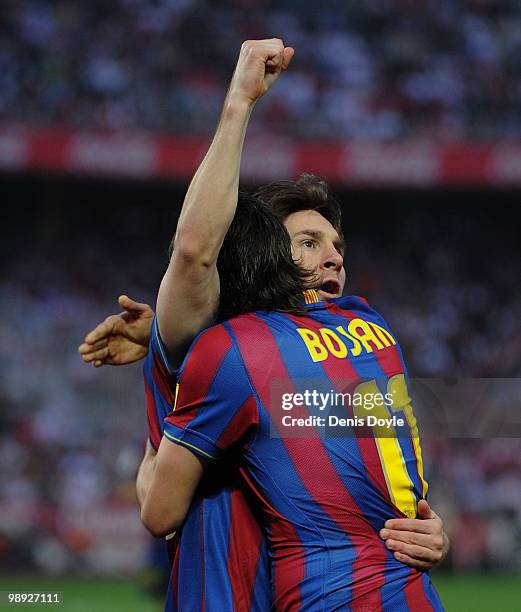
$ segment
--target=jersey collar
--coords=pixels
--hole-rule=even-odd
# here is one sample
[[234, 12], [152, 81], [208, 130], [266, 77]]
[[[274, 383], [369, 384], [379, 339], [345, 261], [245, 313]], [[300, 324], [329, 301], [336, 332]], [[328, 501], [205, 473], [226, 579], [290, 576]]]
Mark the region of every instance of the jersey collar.
[[303, 292], [304, 300], [304, 306], [308, 309], [322, 309], [331, 307], [331, 304], [322, 299], [316, 290], [312, 289], [308, 289]]

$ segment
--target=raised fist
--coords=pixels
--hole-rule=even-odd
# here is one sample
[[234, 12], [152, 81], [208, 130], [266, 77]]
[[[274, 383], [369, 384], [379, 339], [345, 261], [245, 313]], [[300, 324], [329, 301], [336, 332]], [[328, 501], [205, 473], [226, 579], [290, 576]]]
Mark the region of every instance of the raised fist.
[[275, 38], [264, 40], [248, 40], [243, 43], [230, 85], [228, 97], [253, 104], [269, 90], [278, 78], [282, 71], [286, 70], [290, 63], [294, 54], [294, 49], [290, 47], [285, 47], [282, 39]]

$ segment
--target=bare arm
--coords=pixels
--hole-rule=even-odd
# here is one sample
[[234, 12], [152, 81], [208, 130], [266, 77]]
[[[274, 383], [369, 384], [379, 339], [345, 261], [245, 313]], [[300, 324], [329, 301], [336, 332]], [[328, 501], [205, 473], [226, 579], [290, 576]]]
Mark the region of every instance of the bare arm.
[[277, 38], [260, 41], [247, 41], [242, 46], [237, 64], [224, 105], [220, 121], [210, 148], [191, 182], [184, 201], [175, 236], [173, 253], [159, 290], [157, 304], [157, 317], [159, 329], [174, 364], [181, 359], [190, 341], [199, 330], [209, 324], [216, 310], [219, 297], [219, 282], [216, 265], [219, 250], [236, 209], [240, 166], [244, 140], [249, 119], [255, 103], [274, 83], [282, 71], [288, 67], [294, 51]]
[[159, 537], [169, 534], [180, 526], [184, 519], [198, 484], [202, 476], [204, 468], [202, 460], [186, 448], [163, 438], [156, 454], [148, 440], [144, 458], [139, 469], [136, 482], [136, 492], [141, 511], [142, 522], [152, 535]]
[[[187, 192], [176, 231], [173, 255], [160, 287], [157, 304], [159, 325], [162, 337], [174, 362], [181, 360], [189, 343], [198, 332], [210, 322], [216, 310], [219, 296], [219, 283], [216, 266], [219, 250], [236, 208], [240, 164], [244, 139], [250, 115], [256, 102], [274, 83], [282, 71], [286, 69], [293, 55], [293, 49], [285, 47], [279, 38], [261, 41], [248, 41], [243, 44], [214, 139]], [[126, 296], [120, 296], [119, 301], [125, 312], [108, 317], [87, 335], [79, 350], [83, 360], [97, 367], [107, 364], [122, 365], [139, 360], [147, 355], [153, 312], [148, 305], [135, 302]]]
[[139, 507], [142, 509], [151, 481], [155, 467], [155, 462], [157, 454], [152, 445], [149, 439], [147, 439], [145, 453], [139, 467], [136, 479], [136, 495]]

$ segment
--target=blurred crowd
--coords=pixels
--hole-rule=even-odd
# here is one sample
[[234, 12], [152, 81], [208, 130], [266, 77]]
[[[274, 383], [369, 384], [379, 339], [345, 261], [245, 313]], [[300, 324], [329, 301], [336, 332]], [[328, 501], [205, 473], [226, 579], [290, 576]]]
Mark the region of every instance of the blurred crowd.
[[[123, 292], [151, 304], [163, 269], [173, 220], [158, 203], [143, 217], [142, 208], [129, 204], [131, 187], [117, 198], [110, 192], [103, 207], [93, 200], [93, 206], [65, 206], [72, 194], [47, 196], [39, 189], [41, 204], [20, 213], [20, 219], [32, 219], [24, 233], [24, 256], [20, 257], [20, 233], [8, 226], [4, 240], [5, 252], [0, 262], [0, 497], [0, 568], [62, 572], [135, 573], [142, 562], [147, 541], [134, 500], [134, 475], [144, 447], [146, 425], [140, 365], [96, 370], [82, 363], [75, 349], [89, 330], [109, 313], [117, 312], [116, 296]], [[461, 215], [444, 208], [433, 210], [405, 207], [399, 216], [391, 210], [375, 214], [370, 227], [349, 211], [349, 195], [345, 195], [346, 213], [348, 292], [364, 295], [387, 319], [400, 340], [412, 377], [521, 377], [521, 299], [515, 282], [520, 266], [514, 227], [501, 217], [491, 218], [489, 212]], [[444, 518], [454, 545], [446, 568], [521, 570], [521, 439], [495, 439], [485, 431], [480, 439], [450, 439], [442, 435], [424, 440], [424, 453], [434, 506]]]
[[206, 134], [213, 129], [242, 40], [278, 36], [297, 49], [292, 67], [256, 111], [253, 130], [302, 138], [344, 138], [358, 140], [390, 140], [410, 137], [442, 140], [516, 140], [521, 136], [521, 3], [517, 0], [363, 0], [357, 2], [305, 0], [117, 0], [4, 0], [0, 7], [0, 122], [24, 126], [65, 125], [73, 128], [110, 130], [137, 129], [179, 134]]

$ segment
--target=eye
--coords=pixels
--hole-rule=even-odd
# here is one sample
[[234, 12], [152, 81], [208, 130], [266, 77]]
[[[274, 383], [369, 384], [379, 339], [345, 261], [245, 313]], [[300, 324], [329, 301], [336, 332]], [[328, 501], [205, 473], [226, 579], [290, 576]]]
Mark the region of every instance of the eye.
[[303, 241], [302, 242], [302, 246], [306, 247], [307, 248], [313, 248], [316, 244], [317, 243], [313, 240], [311, 239], [307, 239]]

